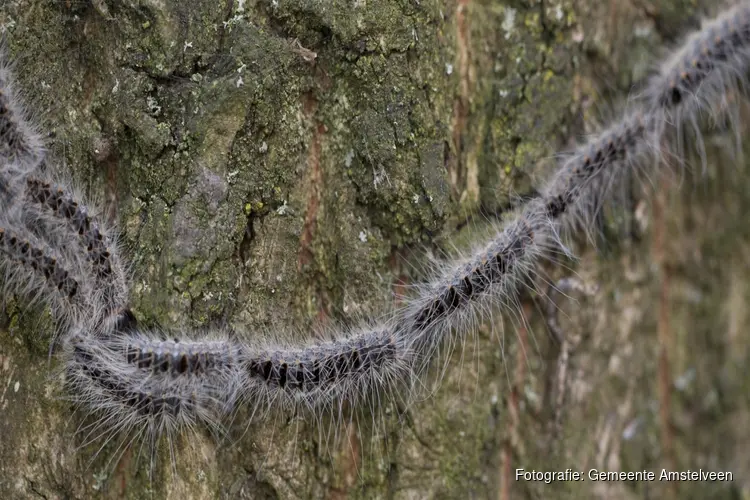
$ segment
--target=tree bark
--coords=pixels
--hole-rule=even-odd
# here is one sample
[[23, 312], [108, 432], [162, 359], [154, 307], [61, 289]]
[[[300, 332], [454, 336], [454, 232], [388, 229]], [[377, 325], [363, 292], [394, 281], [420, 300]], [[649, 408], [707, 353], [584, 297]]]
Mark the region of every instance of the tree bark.
[[[107, 209], [104, 216], [118, 223], [132, 270], [132, 306], [140, 323], [170, 330], [225, 328], [249, 337], [276, 334], [313, 336], [316, 328], [356, 322], [383, 312], [426, 275], [428, 256], [479, 241], [491, 231], [491, 219], [550, 174], [556, 152], [605, 121], [601, 110], [622, 100], [678, 35], [696, 27], [702, 10], [685, 0], [603, 2], [592, 0], [526, 1], [337, 0], [325, 1], [190, 0], [181, 2], [94, 0], [55, 1], [17, 0], [0, 4], [0, 22], [27, 102], [48, 135], [49, 154]], [[529, 326], [519, 326], [518, 316], [496, 314], [468, 337], [464, 350], [438, 362], [440, 385], [407, 409], [394, 402], [344, 421], [307, 422], [299, 415], [281, 415], [246, 426], [241, 412], [227, 439], [218, 444], [202, 432], [175, 443], [175, 470], [170, 469], [169, 449], [160, 450], [157, 476], [148, 478], [148, 460], [134, 447], [120, 454], [113, 444], [81, 446], [78, 416], [59, 387], [59, 365], [47, 355], [55, 327], [42, 309], [29, 309], [8, 297], [0, 340], [0, 498], [636, 498], [671, 495], [675, 498], [734, 498], [748, 489], [747, 299], [750, 196], [744, 163], [731, 159], [731, 139], [718, 134], [705, 137], [710, 156], [706, 171], [681, 184], [646, 177], [646, 189], [633, 188], [604, 217], [606, 241], [596, 250], [581, 244], [582, 259], [549, 269], [551, 279], [571, 278], [572, 288], [551, 306], [543, 297], [528, 297], [522, 310]], [[544, 482], [515, 480], [517, 469], [551, 471], [713, 470], [734, 472], [734, 482]]]

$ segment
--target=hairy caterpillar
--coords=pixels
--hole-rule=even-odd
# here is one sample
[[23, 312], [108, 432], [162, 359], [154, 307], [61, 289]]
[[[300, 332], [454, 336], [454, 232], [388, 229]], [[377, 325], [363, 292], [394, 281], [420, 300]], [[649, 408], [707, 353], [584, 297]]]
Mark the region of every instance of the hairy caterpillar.
[[11, 71], [7, 58], [3, 56], [0, 68], [0, 86], [2, 86], [2, 94], [0, 94], [0, 136], [2, 140], [2, 150], [0, 154], [5, 160], [7, 169], [9, 163], [19, 163], [16, 167], [23, 171], [32, 167], [40, 161], [44, 154], [43, 141], [36, 129], [32, 126], [25, 110], [19, 99], [18, 92], [14, 87]]
[[[531, 277], [541, 259], [567, 252], [558, 235], [576, 224], [591, 228], [590, 220], [599, 208], [597, 200], [606, 197], [606, 189], [635, 168], [647, 169], [664, 154], [664, 129], [691, 123], [702, 109], [714, 110], [724, 97], [740, 87], [746, 70], [747, 6], [741, 5], [690, 39], [684, 57], [677, 57], [664, 77], [650, 83], [645, 106], [582, 147], [569, 161], [562, 163], [553, 179], [540, 190], [541, 195], [508, 219], [491, 242], [464, 262], [446, 264], [446, 269], [408, 300], [406, 306], [376, 325], [334, 335], [330, 342], [291, 343], [284, 349], [275, 342], [253, 346], [229, 337], [207, 340], [190, 335], [162, 336], [133, 325], [114, 332], [112, 325], [120, 322], [127, 290], [115, 282], [114, 293], [96, 293], [108, 284], [111, 251], [93, 224], [104, 224], [77, 209], [85, 204], [68, 193], [51, 189], [52, 181], [35, 172], [33, 177], [12, 172], [24, 170], [8, 166], [6, 189], [11, 200], [22, 199], [18, 227], [27, 229], [40, 221], [54, 230], [45, 236], [52, 248], [81, 249], [70, 265], [81, 282], [96, 284], [90, 303], [94, 304], [61, 340], [74, 398], [104, 414], [103, 422], [147, 435], [147, 447], [166, 433], [167, 439], [198, 422], [214, 428], [241, 403], [259, 407], [281, 405], [340, 408], [340, 399], [356, 402], [358, 395], [380, 389], [392, 379], [412, 386], [411, 376], [426, 367], [447, 335], [468, 333], [477, 322], [477, 313], [497, 304], [499, 296], [513, 306], [520, 288], [533, 285]], [[696, 47], [700, 47], [701, 58], [695, 59]], [[41, 207], [28, 208], [31, 200]], [[12, 276], [8, 283], [22, 283]], [[31, 188], [29, 197], [20, 193]]]

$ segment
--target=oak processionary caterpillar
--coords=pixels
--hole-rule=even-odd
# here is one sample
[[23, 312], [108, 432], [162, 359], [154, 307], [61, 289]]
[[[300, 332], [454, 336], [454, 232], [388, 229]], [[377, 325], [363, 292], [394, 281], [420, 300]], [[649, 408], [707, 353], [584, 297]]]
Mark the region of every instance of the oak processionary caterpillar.
[[160, 441], [171, 444], [183, 432], [206, 428], [220, 438], [241, 407], [254, 419], [267, 418], [271, 412], [308, 415], [314, 421], [324, 414], [336, 416], [367, 403], [377, 412], [377, 403], [386, 396], [407, 402], [420, 393], [420, 380], [442, 348], [450, 348], [473, 330], [488, 309], [516, 310], [521, 292], [537, 286], [536, 274], [540, 263], [570, 254], [564, 239], [579, 230], [593, 232], [602, 202], [613, 187], [640, 171], [649, 176], [668, 160], [681, 159], [681, 138], [690, 130], [702, 152], [699, 124], [707, 115], [716, 121], [738, 119], [730, 99], [744, 92], [750, 63], [750, 2], [740, 2], [693, 34], [666, 60], [625, 115], [563, 159], [535, 197], [504, 218], [502, 228], [468, 257], [445, 263], [396, 310], [363, 326], [332, 332], [327, 339], [300, 343], [271, 338], [248, 341], [220, 331], [203, 334], [184, 332], [155, 332], [140, 328], [130, 308], [128, 272], [117, 241], [117, 233], [60, 172], [48, 165], [41, 137], [22, 107], [6, 62], [0, 66], [0, 256], [5, 295], [17, 294], [47, 304], [59, 326], [57, 345], [70, 398], [93, 417], [93, 423], [81, 428], [84, 442], [123, 435], [122, 447], [138, 442], [150, 453], [150, 469]]

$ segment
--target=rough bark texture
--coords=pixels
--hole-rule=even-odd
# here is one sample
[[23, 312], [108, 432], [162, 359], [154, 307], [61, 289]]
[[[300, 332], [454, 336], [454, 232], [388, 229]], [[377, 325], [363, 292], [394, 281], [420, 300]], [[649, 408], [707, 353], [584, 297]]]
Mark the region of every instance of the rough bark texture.
[[[225, 325], [252, 336], [280, 330], [312, 335], [306, 325], [356, 319], [381, 311], [404, 284], [421, 279], [426, 249], [441, 250], [486, 234], [482, 219], [508, 205], [510, 192], [524, 193], [548, 171], [553, 153], [593, 126], [610, 103], [621, 101], [675, 36], [697, 26], [701, 9], [688, 0], [433, 1], [73, 0], [7, 0], [0, 5], [0, 23], [29, 102], [48, 132], [51, 152], [118, 220], [133, 269], [133, 307], [141, 323], [173, 329]], [[609, 242], [596, 252], [588, 250], [574, 268], [584, 282], [599, 287], [593, 295], [559, 299], [563, 349], [549, 334], [539, 297], [526, 307], [531, 327], [527, 332], [500, 318], [478, 330], [462, 355], [453, 355], [439, 389], [403, 414], [394, 406], [381, 409], [379, 428], [353, 423], [333, 430], [349, 438], [332, 443], [294, 415], [234, 432], [231, 447], [200, 436], [177, 444], [176, 475], [164, 465], [151, 482], [134, 449], [112, 464], [113, 446], [89, 463], [99, 446], [76, 450], [77, 417], [61, 394], [46, 352], [54, 329], [45, 313], [8, 300], [0, 340], [0, 498], [549, 498], [740, 497], [748, 494], [748, 371], [749, 183], [745, 168], [730, 158], [730, 139], [711, 136], [708, 169], [696, 182], [690, 176], [681, 188], [652, 178], [661, 195], [630, 192], [631, 203], [608, 213]], [[514, 469], [635, 471], [660, 468], [733, 471], [733, 483], [516, 482]], [[555, 278], [574, 273], [556, 268]]]

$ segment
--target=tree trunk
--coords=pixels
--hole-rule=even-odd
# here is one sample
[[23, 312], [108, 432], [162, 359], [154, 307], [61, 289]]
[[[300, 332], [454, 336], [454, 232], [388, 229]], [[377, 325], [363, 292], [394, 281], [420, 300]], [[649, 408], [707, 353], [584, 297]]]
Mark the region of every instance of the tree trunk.
[[[48, 135], [50, 153], [117, 222], [132, 269], [132, 307], [141, 324], [172, 330], [224, 328], [250, 338], [284, 332], [307, 338], [321, 328], [359, 321], [384, 311], [426, 275], [428, 257], [486, 238], [494, 217], [550, 173], [556, 151], [570, 147], [580, 134], [595, 132], [606, 107], [624, 100], [634, 83], [643, 79], [663, 48], [697, 25], [702, 11], [686, 0], [603, 2], [594, 0], [520, 1], [349, 0], [307, 1], [12, 0], [0, 5], [0, 22], [27, 102]], [[541, 297], [527, 297], [522, 308], [528, 326], [519, 326], [518, 316], [496, 314], [468, 337], [464, 350], [436, 362], [440, 385], [406, 408], [394, 401], [342, 420], [307, 421], [304, 416], [277, 414], [246, 427], [247, 414], [239, 413], [228, 437], [217, 443], [203, 431], [174, 443], [175, 469], [166, 444], [160, 452], [155, 477], [149, 478], [148, 453], [81, 441], [81, 419], [60, 388], [57, 363], [47, 355], [55, 327], [44, 311], [6, 300], [4, 329], [0, 330], [0, 498], [550, 498], [737, 497], [748, 490], [748, 299], [750, 198], [744, 164], [731, 158], [732, 139], [706, 135], [709, 158], [705, 171], [680, 183], [652, 177], [603, 215], [606, 241], [595, 250], [581, 244], [581, 259], [548, 270], [568, 292], [555, 295], [557, 308]], [[592, 482], [587, 471], [662, 470], [733, 471], [734, 482]], [[515, 479], [517, 470], [580, 471], [586, 481], [548, 483]]]

